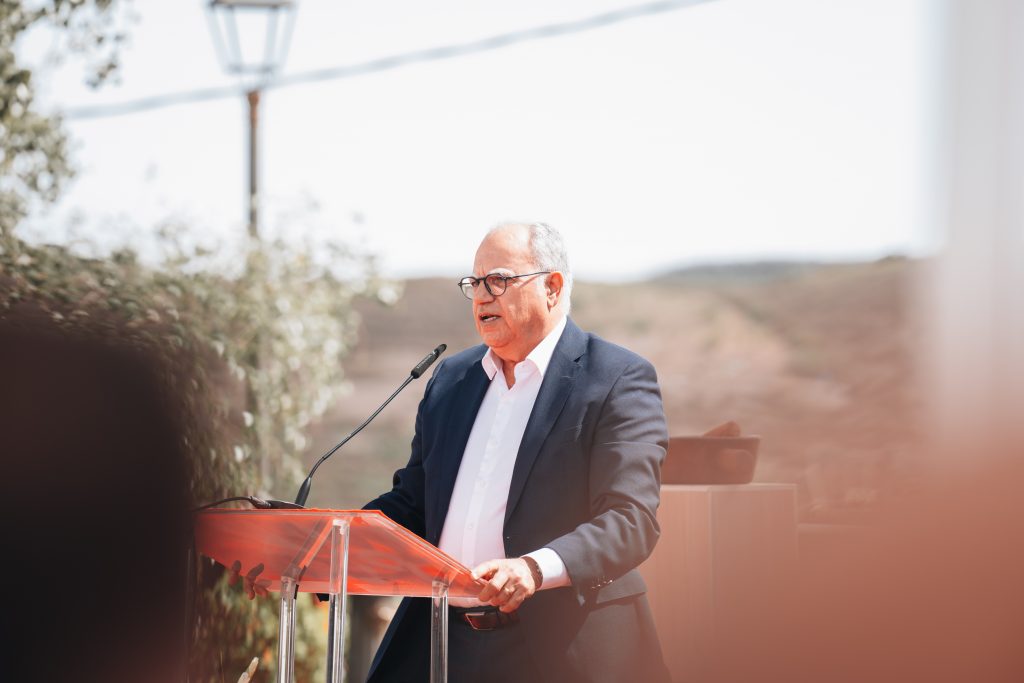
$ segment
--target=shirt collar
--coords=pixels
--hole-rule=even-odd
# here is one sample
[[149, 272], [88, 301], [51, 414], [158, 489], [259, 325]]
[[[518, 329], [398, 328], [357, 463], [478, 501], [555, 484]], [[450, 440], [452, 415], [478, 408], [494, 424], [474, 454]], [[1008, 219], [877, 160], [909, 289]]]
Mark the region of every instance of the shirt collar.
[[[536, 367], [540, 376], [543, 377], [552, 357], [555, 347], [567, 324], [567, 318], [564, 314], [559, 321], [547, 336], [531, 351], [523, 362], [531, 361]], [[498, 371], [503, 365], [501, 360], [489, 347], [481, 361], [483, 368], [489, 379], [493, 380]]]

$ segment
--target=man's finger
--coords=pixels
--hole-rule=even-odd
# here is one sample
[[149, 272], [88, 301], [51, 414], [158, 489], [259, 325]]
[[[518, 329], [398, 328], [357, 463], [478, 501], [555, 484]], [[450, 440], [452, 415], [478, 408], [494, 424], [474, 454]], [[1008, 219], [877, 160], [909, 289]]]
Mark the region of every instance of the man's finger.
[[514, 578], [511, 578], [505, 585], [492, 600], [491, 604], [499, 607], [507, 604], [513, 600], [515, 596], [521, 592], [521, 590], [516, 588]]
[[263, 572], [265, 567], [263, 563], [260, 563], [255, 566], [246, 574], [246, 578], [251, 581], [255, 580], [258, 575]]
[[478, 598], [481, 602], [491, 602], [499, 592], [506, 582], [506, 575], [499, 569], [481, 591]]
[[499, 568], [487, 583], [497, 592], [503, 589], [505, 586], [512, 578], [509, 572], [504, 568]]
[[515, 576], [506, 571], [504, 572], [505, 582], [495, 592], [493, 596], [489, 601], [492, 606], [499, 606], [505, 604], [516, 591], [518, 586], [518, 583]]
[[500, 611], [507, 613], [511, 613], [519, 608], [528, 596], [525, 590], [515, 591], [515, 594], [503, 605], [499, 607]]
[[489, 579], [498, 568], [498, 564], [494, 559], [480, 564], [470, 572], [474, 580], [484, 580]]
[[508, 573], [502, 568], [498, 568], [491, 577], [477, 598], [482, 602], [490, 602], [504, 586], [508, 579]]

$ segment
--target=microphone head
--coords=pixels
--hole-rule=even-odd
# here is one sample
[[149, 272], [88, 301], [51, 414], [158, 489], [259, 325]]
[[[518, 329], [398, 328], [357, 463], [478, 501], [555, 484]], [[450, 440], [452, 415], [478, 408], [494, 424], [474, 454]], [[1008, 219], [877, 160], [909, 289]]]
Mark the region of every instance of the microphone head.
[[412, 369], [410, 373], [412, 377], [418, 379], [438, 358], [445, 350], [447, 348], [446, 344], [440, 344]]

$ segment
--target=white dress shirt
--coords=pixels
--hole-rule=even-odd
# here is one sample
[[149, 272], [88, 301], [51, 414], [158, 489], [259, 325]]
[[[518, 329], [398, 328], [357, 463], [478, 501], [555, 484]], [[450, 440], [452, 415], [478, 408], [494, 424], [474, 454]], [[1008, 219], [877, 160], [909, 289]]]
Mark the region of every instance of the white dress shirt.
[[[508, 388], [502, 369], [502, 360], [489, 349], [480, 362], [491, 381], [475, 420], [462, 458], [439, 543], [440, 549], [471, 568], [485, 561], [505, 557], [503, 534], [504, 519], [513, 470], [522, 438], [554, 349], [566, 326], [564, 316], [551, 332], [514, 368], [515, 384]], [[564, 562], [550, 547], [528, 553], [539, 565], [543, 578], [540, 590], [568, 585], [570, 581]], [[474, 599], [453, 599], [451, 603], [457, 606], [475, 606], [481, 604]]]

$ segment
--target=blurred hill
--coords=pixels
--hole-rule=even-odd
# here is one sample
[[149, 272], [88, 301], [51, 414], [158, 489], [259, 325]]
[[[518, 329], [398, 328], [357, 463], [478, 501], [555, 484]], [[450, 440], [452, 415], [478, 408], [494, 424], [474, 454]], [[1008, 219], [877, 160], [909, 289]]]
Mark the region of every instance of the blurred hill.
[[[665, 274], [644, 282], [617, 284], [578, 282], [573, 295], [573, 319], [583, 328], [636, 351], [653, 362], [659, 373], [671, 435], [696, 434], [730, 418], [739, 422], [744, 431], [763, 436], [756, 480], [799, 482], [802, 517], [806, 519], [834, 519], [878, 500], [880, 479], [907, 463], [916, 432], [918, 397], [913, 391], [914, 352], [921, 330], [911, 315], [914, 277], [925, 265], [897, 257], [870, 263], [841, 264], [775, 263], [703, 266]], [[469, 308], [451, 278], [408, 280], [402, 299], [392, 308], [366, 302], [358, 304], [362, 319], [358, 345], [345, 364], [352, 391], [315, 428], [308, 463], [360, 423], [395, 388], [417, 361], [441, 341], [454, 351], [477, 343]], [[424, 387], [422, 381], [408, 388], [376, 421], [341, 451], [319, 473], [309, 502], [320, 506], [357, 507], [390, 486], [391, 473], [407, 460], [416, 407]]]

